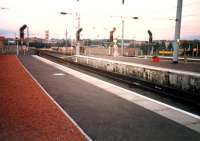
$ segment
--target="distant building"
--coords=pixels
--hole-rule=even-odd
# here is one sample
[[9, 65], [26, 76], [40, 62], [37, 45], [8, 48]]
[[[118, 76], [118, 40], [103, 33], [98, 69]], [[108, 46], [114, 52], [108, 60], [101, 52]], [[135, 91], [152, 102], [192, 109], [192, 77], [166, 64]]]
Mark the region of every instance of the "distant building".
[[45, 43], [45, 40], [40, 38], [34, 37], [30, 37], [29, 40], [30, 43], [37, 43], [35, 42], [40, 43]]
[[45, 32], [45, 38], [43, 38], [47, 41], [49, 41], [49, 31], [47, 29]]

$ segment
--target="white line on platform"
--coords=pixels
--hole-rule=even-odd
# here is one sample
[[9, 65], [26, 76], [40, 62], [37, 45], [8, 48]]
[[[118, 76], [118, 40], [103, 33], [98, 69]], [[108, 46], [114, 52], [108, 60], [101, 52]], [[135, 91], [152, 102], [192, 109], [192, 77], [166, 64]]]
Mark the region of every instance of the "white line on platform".
[[[47, 64], [71, 75], [72, 75], [77, 78], [83, 80], [87, 82], [103, 89], [111, 93], [129, 101], [137, 104], [145, 108], [170, 119], [174, 121], [190, 128], [193, 129], [193, 128], [187, 125], [190, 125], [194, 123], [199, 124], [200, 118], [200, 116], [193, 114], [175, 107], [169, 105], [158, 101], [147, 97], [140, 94], [126, 89], [107, 82], [88, 75], [82, 73], [64, 66], [53, 62], [44, 58], [37, 56], [33, 55], [33, 57]], [[150, 101], [151, 106], [146, 106], [145, 104], [148, 104]], [[194, 129], [195, 130], [199, 132], [200, 132], [200, 131], [199, 127], [198, 129]], [[157, 106], [153, 108], [152, 109], [152, 105]], [[178, 115], [178, 118], [175, 116], [174, 115], [174, 114]], [[171, 112], [171, 114], [167, 114], [170, 112]], [[144, 105], [145, 100], [146, 102]], [[159, 107], [160, 109], [157, 108]]]
[[52, 75], [57, 76], [64, 76], [66, 74], [62, 73], [55, 73]]
[[17, 57], [16, 57], [22, 66], [29, 75], [30, 77], [31, 75], [31, 77], [43, 91], [58, 108], [73, 124], [83, 135], [88, 141], [92, 141], [92, 139], [82, 130], [84, 129], [81, 129], [77, 123], [71, 118], [69, 114], [67, 114], [65, 110], [51, 97], [48, 93], [40, 84], [32, 75], [21, 62]]
[[113, 63], [116, 63], [124, 65], [128, 65], [137, 67], [150, 69], [155, 70], [161, 71], [174, 73], [179, 74], [189, 75], [194, 76], [200, 77], [200, 73], [192, 72], [188, 71], [184, 71], [172, 69], [170, 69], [158, 67], [147, 65], [139, 64], [135, 63], [131, 63], [122, 61], [110, 60], [112, 59], [98, 58], [89, 56], [75, 55], [75, 57], [79, 57], [92, 59], [96, 60], [105, 61]]

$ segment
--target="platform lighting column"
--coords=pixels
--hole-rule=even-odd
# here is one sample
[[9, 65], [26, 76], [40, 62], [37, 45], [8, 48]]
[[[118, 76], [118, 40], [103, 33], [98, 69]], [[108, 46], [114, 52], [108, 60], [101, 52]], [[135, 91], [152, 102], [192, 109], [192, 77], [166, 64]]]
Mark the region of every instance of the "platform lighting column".
[[66, 28], [66, 33], [65, 34], [66, 38], [65, 45], [67, 48], [68, 44], [67, 40], [68, 38], [68, 32]]
[[[124, 56], [124, 27], [125, 19], [124, 15], [121, 16], [122, 24], [122, 29], [121, 42], [121, 56]], [[124, 6], [125, 0], [122, 0], [122, 12], [124, 12]]]
[[29, 27], [27, 25], [27, 49], [29, 49]]
[[[74, 13], [61, 12], [59, 12], [59, 14], [64, 15], [72, 15]], [[66, 39], [66, 43], [65, 41], [66, 48], [68, 44], [67, 43], [67, 36], [68, 32], [66, 28], [66, 34], [65, 32]]]
[[121, 42], [121, 56], [125, 55], [124, 54], [124, 25], [125, 21], [123, 16], [121, 17], [122, 23], [122, 29]]
[[[80, 9], [79, 0], [77, 0], [78, 5], [77, 6], [77, 14], [76, 12], [77, 18], [77, 23], [78, 21], [77, 30], [81, 29], [80, 28], [80, 10], [79, 12]], [[76, 52], [76, 55], [80, 55], [80, 41], [77, 41], [76, 50], [75, 54]]]
[[178, 63], [178, 56], [179, 44], [180, 40], [181, 24], [182, 12], [182, 8], [183, 0], [178, 0], [177, 7], [176, 19], [175, 22], [176, 20], [175, 33], [175, 41], [173, 43], [174, 50], [173, 53], [173, 63]]

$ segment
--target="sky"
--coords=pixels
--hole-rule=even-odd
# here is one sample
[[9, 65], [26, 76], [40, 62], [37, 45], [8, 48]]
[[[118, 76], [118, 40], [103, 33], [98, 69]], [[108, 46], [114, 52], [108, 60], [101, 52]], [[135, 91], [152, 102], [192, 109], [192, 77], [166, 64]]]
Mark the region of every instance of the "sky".
[[[68, 35], [67, 33], [68, 38], [75, 38], [75, 33], [77, 26], [77, 18], [76, 13], [80, 13], [80, 23], [83, 30], [80, 38], [89, 38], [93, 39], [98, 38], [109, 38], [109, 32], [114, 26], [116, 29], [115, 38], [121, 39], [122, 25], [121, 16], [125, 17], [125, 33], [124, 37], [127, 39], [144, 40], [148, 40], [147, 30], [151, 30], [153, 34], [154, 39], [159, 40], [171, 40], [174, 38], [175, 22], [176, 21], [168, 19], [175, 19], [176, 15], [177, 0], [125, 0], [125, 4], [122, 6], [122, 0], [79, 0], [79, 2], [76, 0], [0, 0], [0, 7], [5, 7], [9, 9], [0, 9], [0, 29], [12, 31], [8, 34], [10, 36], [18, 35], [18, 30], [23, 24], [27, 24], [30, 30], [31, 36], [44, 37], [45, 30], [49, 30], [50, 38], [66, 38], [65, 34], [67, 29]], [[183, 0], [182, 26], [181, 31], [181, 39], [189, 39], [200, 38], [200, 0]], [[59, 14], [59, 12], [67, 12], [73, 14], [63, 15]], [[140, 17], [136, 20], [132, 19], [131, 17]]]

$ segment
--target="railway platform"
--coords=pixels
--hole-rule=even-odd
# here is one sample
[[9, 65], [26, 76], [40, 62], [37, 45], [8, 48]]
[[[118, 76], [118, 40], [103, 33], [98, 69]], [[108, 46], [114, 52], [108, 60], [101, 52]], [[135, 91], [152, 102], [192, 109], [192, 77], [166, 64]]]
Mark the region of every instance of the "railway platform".
[[107, 82], [69, 68], [67, 66], [61, 65], [46, 59], [39, 56], [25, 56], [20, 58], [23, 64], [32, 75], [58, 104], [66, 111], [85, 132], [92, 140], [103, 141], [108, 141], [113, 140], [118, 141], [123, 140], [130, 141], [134, 140], [141, 141], [150, 141], [159, 140], [166, 141], [170, 140], [175, 141], [193, 140], [195, 141], [200, 139], [200, 117], [182, 110], [160, 102], [143, 96], [138, 93], [128, 90]]
[[0, 83], [1, 91], [0, 100], [2, 104], [0, 108], [0, 139], [12, 141], [17, 140], [46, 140], [50, 141], [59, 140], [85, 140], [108, 141], [122, 141], [120, 140], [130, 141], [134, 140], [141, 141], [169, 140], [174, 141], [196, 141], [200, 140], [200, 116], [169, 105], [144, 96], [138, 93], [115, 85], [86, 74], [82, 73], [39, 56], [33, 55], [20, 56], [19, 60], [14, 56], [0, 56], [0, 66], [4, 69], [0, 69]]

